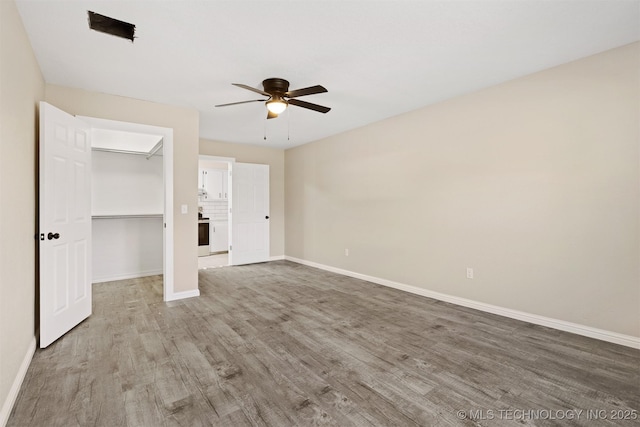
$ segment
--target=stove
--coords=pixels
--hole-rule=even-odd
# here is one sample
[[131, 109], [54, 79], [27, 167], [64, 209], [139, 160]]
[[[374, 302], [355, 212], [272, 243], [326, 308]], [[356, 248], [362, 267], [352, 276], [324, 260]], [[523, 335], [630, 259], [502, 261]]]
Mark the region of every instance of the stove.
[[209, 230], [210, 224], [210, 219], [202, 217], [199, 212], [198, 225], [198, 256], [208, 256], [210, 253], [210, 234]]

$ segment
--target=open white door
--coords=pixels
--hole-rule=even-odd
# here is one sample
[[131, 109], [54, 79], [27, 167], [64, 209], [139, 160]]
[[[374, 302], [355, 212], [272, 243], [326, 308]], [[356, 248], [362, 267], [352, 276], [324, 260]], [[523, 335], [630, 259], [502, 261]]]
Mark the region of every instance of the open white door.
[[92, 306], [91, 281], [91, 160], [90, 126], [73, 116], [42, 101], [40, 107], [39, 173], [40, 305], [40, 347], [45, 348], [90, 315]]
[[234, 163], [232, 171], [232, 235], [230, 255], [230, 264], [237, 265], [269, 261], [269, 165]]

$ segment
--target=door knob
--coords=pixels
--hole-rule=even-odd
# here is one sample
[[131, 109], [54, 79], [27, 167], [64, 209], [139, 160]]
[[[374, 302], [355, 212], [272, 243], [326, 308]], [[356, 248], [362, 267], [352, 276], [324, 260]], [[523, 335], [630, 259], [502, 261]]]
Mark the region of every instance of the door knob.
[[53, 233], [49, 232], [47, 236], [48, 240], [57, 239], [60, 237], [59, 233]]
[[269, 216], [265, 216], [265, 219], [269, 219]]

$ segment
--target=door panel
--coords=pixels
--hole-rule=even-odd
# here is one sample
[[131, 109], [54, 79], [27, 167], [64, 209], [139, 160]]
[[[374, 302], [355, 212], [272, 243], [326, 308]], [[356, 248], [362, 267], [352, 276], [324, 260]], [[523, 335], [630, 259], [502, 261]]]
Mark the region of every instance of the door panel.
[[92, 289], [90, 287], [84, 286], [84, 284], [91, 281], [91, 277], [87, 273], [87, 267], [91, 261], [89, 257], [88, 244], [88, 240], [86, 240], [76, 242], [75, 249], [75, 254], [76, 258], [75, 263], [77, 267], [75, 270], [76, 277], [75, 282], [76, 286], [75, 293], [75, 302], [78, 302], [87, 297], [87, 293]]
[[232, 222], [231, 265], [237, 265], [269, 261], [269, 165], [234, 163], [232, 174], [232, 212], [233, 218]]
[[[58, 225], [66, 224], [68, 221], [68, 205], [67, 188], [63, 187], [57, 189], [54, 194], [47, 198], [53, 206], [54, 213], [51, 219], [52, 223]], [[53, 182], [59, 183], [66, 181], [67, 167], [68, 163], [66, 159], [58, 157], [53, 157], [51, 162], [54, 169], [53, 174]]]
[[75, 183], [74, 191], [74, 195], [73, 199], [75, 202], [73, 206], [73, 220], [76, 222], [81, 222], [90, 221], [89, 212], [84, 204], [79, 202], [82, 200], [86, 191], [85, 184], [85, 177], [90, 176], [90, 170], [87, 170], [87, 165], [79, 162], [74, 162], [74, 185]]
[[[54, 269], [53, 280], [52, 285], [54, 289], [54, 309], [53, 313], [57, 314], [62, 312], [69, 307], [68, 270], [64, 266], [67, 266], [69, 260], [68, 247], [65, 243], [61, 245], [57, 245], [52, 249]], [[55, 268], [55, 266], [63, 266], [62, 268]]]
[[90, 127], [78, 119], [42, 101], [40, 105], [39, 180], [40, 282], [40, 347], [45, 348], [91, 314], [91, 211], [90, 182], [91, 162]]

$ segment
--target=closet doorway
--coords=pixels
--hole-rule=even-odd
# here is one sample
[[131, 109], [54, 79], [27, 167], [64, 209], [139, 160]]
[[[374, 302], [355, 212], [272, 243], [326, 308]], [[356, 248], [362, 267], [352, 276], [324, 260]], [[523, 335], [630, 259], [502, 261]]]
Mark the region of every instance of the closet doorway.
[[[92, 310], [92, 285], [94, 281], [93, 270], [103, 260], [92, 256], [92, 252], [100, 250], [100, 241], [93, 239], [93, 226], [95, 221], [129, 219], [124, 217], [137, 214], [128, 209], [135, 205], [130, 198], [116, 207], [111, 203], [93, 203], [92, 172], [93, 151], [90, 143], [93, 135], [98, 142], [100, 132], [120, 131], [119, 137], [128, 132], [153, 135], [155, 145], [147, 154], [157, 154], [162, 147], [164, 154], [160, 169], [162, 176], [160, 188], [162, 217], [160, 228], [163, 243], [161, 253], [162, 289], [164, 301], [176, 299], [173, 287], [173, 129], [84, 117], [74, 116], [43, 101], [39, 105], [40, 138], [38, 144], [38, 205], [37, 214], [39, 247], [37, 254], [39, 267], [38, 272], [40, 347], [45, 348], [89, 316]], [[119, 167], [109, 168], [111, 172], [118, 173]], [[93, 210], [98, 207], [104, 208], [102, 214]], [[105, 176], [103, 181], [108, 182], [114, 176]], [[115, 196], [113, 191], [108, 191], [107, 198]], [[119, 148], [111, 146], [111, 151], [115, 152]]]
[[92, 282], [96, 283], [156, 275], [163, 275], [163, 300], [168, 301], [173, 299], [173, 200], [172, 165], [173, 129], [87, 117], [77, 117], [91, 125], [92, 157], [92, 185], [91, 198], [92, 220]]

